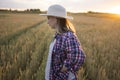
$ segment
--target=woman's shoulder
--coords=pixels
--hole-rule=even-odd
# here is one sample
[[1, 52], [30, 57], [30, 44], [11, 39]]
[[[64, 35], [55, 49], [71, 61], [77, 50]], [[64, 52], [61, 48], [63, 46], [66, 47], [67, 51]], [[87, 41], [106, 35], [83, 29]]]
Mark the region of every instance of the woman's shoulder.
[[71, 38], [75, 36], [75, 33], [71, 32], [72, 31], [68, 31], [64, 33], [63, 32], [62, 36], [67, 38]]
[[63, 41], [67, 39], [76, 38], [76, 37], [75, 33], [71, 32], [72, 31], [68, 31], [57, 35], [57, 39], [62, 40], [63, 40]]

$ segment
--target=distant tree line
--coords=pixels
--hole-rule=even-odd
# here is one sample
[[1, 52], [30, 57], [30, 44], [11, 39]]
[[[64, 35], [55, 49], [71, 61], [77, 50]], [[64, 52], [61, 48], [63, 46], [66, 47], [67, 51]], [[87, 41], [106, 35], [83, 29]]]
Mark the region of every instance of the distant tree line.
[[[24, 10], [20, 11], [22, 10], [19, 10], [15, 9], [17, 10], [9, 9], [0, 9], [0, 13], [34, 13], [38, 14], [41, 13], [45, 13], [45, 11], [41, 11], [40, 9], [28, 9]], [[88, 11], [87, 12], [87, 13], [92, 14], [96, 13], [100, 13], [101, 12]], [[71, 13], [70, 11], [69, 13]]]
[[17, 10], [7, 9], [0, 9], [0, 14], [2, 12], [15, 13], [39, 13], [43, 12], [39, 9], [27, 9], [22, 11], [15, 9]]

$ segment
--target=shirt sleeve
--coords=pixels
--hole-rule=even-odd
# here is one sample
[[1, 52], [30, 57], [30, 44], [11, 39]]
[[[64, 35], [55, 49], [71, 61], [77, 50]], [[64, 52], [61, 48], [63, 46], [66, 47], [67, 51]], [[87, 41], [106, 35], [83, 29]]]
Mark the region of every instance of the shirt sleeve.
[[67, 38], [65, 41], [65, 48], [67, 56], [67, 57], [64, 61], [64, 66], [68, 69], [66, 70], [71, 70], [78, 71], [80, 67], [81, 67], [84, 62], [85, 58], [85, 55], [82, 49], [81, 48], [79, 41], [74, 37], [70, 37], [72, 38]]

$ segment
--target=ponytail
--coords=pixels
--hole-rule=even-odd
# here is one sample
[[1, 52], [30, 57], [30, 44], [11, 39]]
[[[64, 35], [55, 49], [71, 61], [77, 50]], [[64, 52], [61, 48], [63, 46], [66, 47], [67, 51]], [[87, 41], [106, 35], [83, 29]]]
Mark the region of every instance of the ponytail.
[[76, 33], [76, 31], [72, 23], [68, 20], [64, 18], [57, 18], [57, 22], [59, 26], [58, 25], [57, 32], [59, 33], [63, 33], [69, 31], [74, 32], [72, 33]]
[[76, 33], [75, 27], [73, 25], [70, 21], [66, 19], [66, 24], [68, 28], [68, 29], [74, 33]]

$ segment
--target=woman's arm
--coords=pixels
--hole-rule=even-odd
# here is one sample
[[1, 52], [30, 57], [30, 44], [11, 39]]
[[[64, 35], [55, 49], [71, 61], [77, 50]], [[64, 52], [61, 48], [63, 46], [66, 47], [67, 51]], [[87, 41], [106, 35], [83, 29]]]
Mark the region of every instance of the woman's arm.
[[63, 69], [62, 67], [61, 71], [67, 71], [68, 70], [69, 71], [73, 70], [74, 71], [78, 71], [79, 69], [82, 65], [84, 63], [85, 55], [83, 52], [83, 50], [81, 48], [79, 41], [74, 37], [69, 37], [71, 38], [67, 38], [65, 42], [65, 46], [67, 57], [64, 61], [63, 65]]

